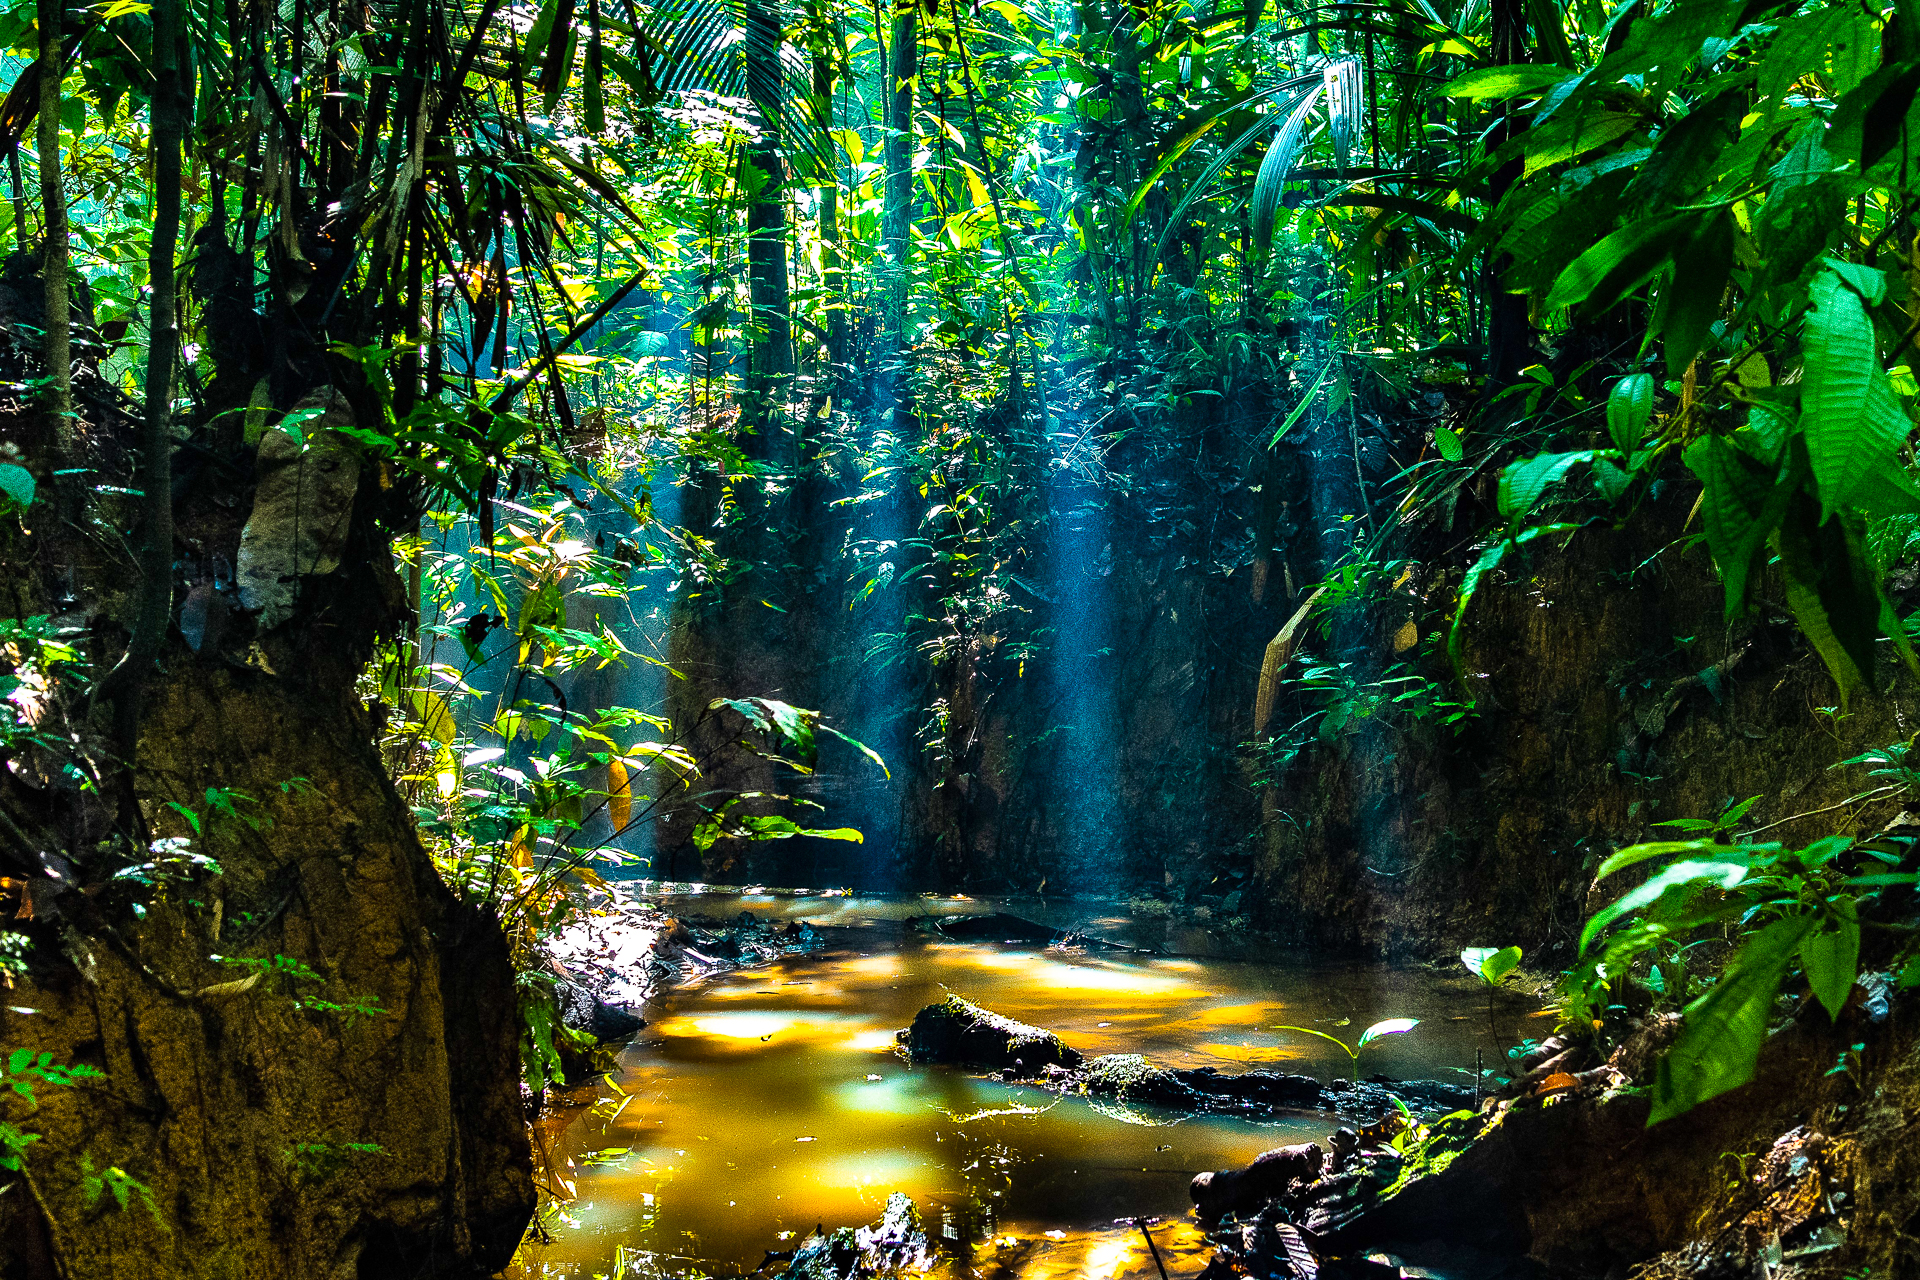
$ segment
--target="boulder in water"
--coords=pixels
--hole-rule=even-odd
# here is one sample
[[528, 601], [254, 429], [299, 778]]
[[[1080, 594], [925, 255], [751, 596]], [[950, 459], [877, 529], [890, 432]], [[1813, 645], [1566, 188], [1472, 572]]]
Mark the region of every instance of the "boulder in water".
[[1083, 1056], [1051, 1032], [998, 1015], [957, 996], [949, 996], [945, 1001], [922, 1008], [902, 1038], [911, 1060], [917, 1063], [942, 1063], [979, 1066], [995, 1070], [1012, 1067], [1020, 1074], [1037, 1075], [1051, 1064], [1070, 1069], [1079, 1066]]

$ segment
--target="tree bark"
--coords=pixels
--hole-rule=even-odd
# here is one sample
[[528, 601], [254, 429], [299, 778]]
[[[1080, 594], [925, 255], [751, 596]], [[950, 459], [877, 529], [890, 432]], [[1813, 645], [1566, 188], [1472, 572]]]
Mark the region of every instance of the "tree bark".
[[120, 743], [130, 751], [136, 736], [140, 701], [148, 673], [165, 642], [170, 620], [174, 531], [171, 471], [173, 375], [180, 348], [175, 262], [181, 222], [182, 178], [181, 152], [191, 100], [182, 83], [181, 45], [183, 34], [181, 0], [156, 0], [152, 8], [154, 85], [150, 132], [155, 204], [149, 259], [149, 342], [141, 455], [142, 538], [139, 550], [140, 583], [133, 627], [126, 652], [97, 688], [95, 700], [114, 702]]
[[64, 20], [64, 0], [37, 0], [39, 55], [39, 109], [37, 115], [37, 142], [44, 221], [42, 265], [44, 316], [43, 356], [50, 380], [47, 404], [57, 417], [57, 435], [65, 446], [73, 439], [70, 347], [68, 222], [60, 157], [60, 91], [63, 74], [62, 44]]
[[879, 383], [882, 390], [875, 407], [894, 410], [896, 430], [911, 410], [911, 394], [905, 374], [907, 308], [912, 222], [915, 84], [918, 73], [918, 6], [910, 2], [895, 11], [891, 26], [891, 61], [885, 98], [887, 104], [886, 179], [883, 225], [887, 271], [882, 320], [884, 368]]
[[747, 425], [755, 433], [745, 446], [750, 455], [784, 466], [792, 466], [791, 436], [783, 412], [792, 372], [792, 344], [785, 209], [785, 164], [779, 140], [783, 91], [780, 58], [782, 34], [778, 18], [761, 0], [749, 0], [746, 11], [747, 84], [756, 111], [759, 136], [746, 151], [748, 202], [748, 269], [752, 313], [745, 409]]

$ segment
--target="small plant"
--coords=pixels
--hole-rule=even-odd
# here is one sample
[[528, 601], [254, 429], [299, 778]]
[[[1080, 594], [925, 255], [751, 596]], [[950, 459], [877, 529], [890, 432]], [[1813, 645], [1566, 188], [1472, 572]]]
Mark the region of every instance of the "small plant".
[[1754, 796], [1737, 803], [1730, 802], [1720, 815], [1714, 819], [1684, 818], [1668, 820], [1653, 824], [1657, 827], [1671, 828], [1676, 831], [1700, 838], [1711, 839], [1728, 842], [1744, 816], [1761, 797]]
[[302, 992], [301, 985], [320, 986], [329, 981], [297, 958], [277, 954], [269, 959], [211, 956], [217, 963], [249, 971], [248, 976], [231, 985], [235, 993], [250, 989], [269, 977], [283, 979], [287, 995], [296, 1008], [314, 1012], [346, 1015], [349, 1025], [361, 1018], [386, 1016], [390, 1011], [380, 1006], [376, 997], [368, 995], [353, 997], [344, 1002], [336, 1002]]
[[1468, 948], [1458, 953], [1464, 966], [1484, 983], [1487, 989], [1489, 1030], [1496, 1047], [1500, 1047], [1501, 1040], [1495, 1022], [1495, 992], [1502, 982], [1516, 970], [1523, 956], [1522, 948], [1510, 946], [1502, 949], [1488, 948]]
[[[113, 875], [112, 882], [149, 891], [153, 903], [163, 903], [175, 888], [190, 885], [198, 874], [216, 878], [223, 873], [220, 864], [210, 856], [194, 851], [189, 837], [174, 836], [154, 840], [149, 847], [147, 860], [124, 868]], [[135, 901], [130, 905], [136, 917], [145, 917], [149, 903]]]
[[[1566, 1008], [1576, 1025], [1597, 1025], [1596, 1010], [1605, 1009], [1612, 984], [1623, 979], [1638, 958], [1697, 930], [1733, 924], [1745, 935], [1723, 974], [1704, 995], [1685, 1004], [1683, 1032], [1657, 1067], [1649, 1125], [1670, 1118], [1750, 1081], [1782, 986], [1797, 966], [1820, 1005], [1837, 1018], [1857, 979], [1863, 907], [1887, 887], [1913, 886], [1920, 876], [1898, 870], [1902, 857], [1834, 835], [1795, 850], [1775, 842], [1727, 844], [1706, 840], [1659, 842], [1630, 847], [1609, 858], [1597, 871], [1599, 880], [1644, 863], [1664, 859], [1664, 867], [1588, 920], [1580, 941], [1581, 962], [1566, 978]], [[1843, 864], [1843, 854], [1875, 859], [1881, 868], [1853, 874]]]
[[[37, 1109], [36, 1083], [76, 1088], [85, 1081], [105, 1079], [104, 1072], [81, 1063], [70, 1066], [55, 1063], [51, 1053], [22, 1048], [14, 1050], [0, 1063], [0, 1084], [25, 1101], [30, 1112]], [[23, 1171], [26, 1150], [40, 1136], [25, 1132], [4, 1120], [0, 1120], [0, 1171], [19, 1173]]]
[[102, 1200], [110, 1199], [116, 1212], [125, 1212], [136, 1203], [145, 1209], [163, 1232], [169, 1230], [156, 1205], [149, 1188], [119, 1166], [110, 1166], [96, 1171], [91, 1155], [82, 1154], [81, 1198], [88, 1210], [103, 1209]]
[[1303, 1033], [1325, 1040], [1341, 1048], [1350, 1058], [1353, 1068], [1353, 1079], [1357, 1084], [1360, 1051], [1385, 1036], [1410, 1032], [1421, 1020], [1410, 1018], [1394, 1018], [1375, 1023], [1364, 1030], [1356, 1044], [1352, 1046], [1331, 1034], [1308, 1027], [1293, 1025], [1277, 1025], [1273, 1030]]

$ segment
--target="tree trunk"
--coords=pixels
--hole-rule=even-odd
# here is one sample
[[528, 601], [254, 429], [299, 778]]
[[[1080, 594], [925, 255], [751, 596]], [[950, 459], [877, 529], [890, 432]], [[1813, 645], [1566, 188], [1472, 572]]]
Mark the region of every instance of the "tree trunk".
[[746, 12], [747, 84], [758, 120], [759, 136], [746, 151], [749, 291], [752, 311], [745, 406], [746, 424], [754, 434], [745, 444], [748, 454], [786, 468], [793, 465], [791, 438], [784, 411], [792, 373], [792, 344], [785, 214], [785, 164], [779, 140], [783, 91], [780, 58], [782, 35], [778, 17], [760, 0], [749, 0]]
[[37, 115], [37, 138], [44, 220], [42, 267], [44, 290], [44, 360], [50, 379], [48, 405], [57, 418], [57, 437], [67, 446], [73, 440], [70, 344], [68, 220], [60, 157], [60, 91], [63, 74], [62, 44], [64, 19], [63, 0], [37, 0], [39, 55], [39, 109]]
[[883, 214], [886, 268], [882, 324], [883, 366], [875, 408], [880, 411], [893, 410], [896, 431], [911, 411], [911, 392], [906, 375], [907, 311], [912, 227], [915, 83], [918, 72], [918, 6], [910, 2], [895, 10], [891, 26], [891, 61], [884, 98], [887, 104], [886, 179]]

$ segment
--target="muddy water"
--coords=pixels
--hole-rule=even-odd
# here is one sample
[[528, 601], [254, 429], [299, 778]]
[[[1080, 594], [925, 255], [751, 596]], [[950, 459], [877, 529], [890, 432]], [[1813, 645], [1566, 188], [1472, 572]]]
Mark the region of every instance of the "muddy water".
[[[1036, 919], [1048, 913], [1037, 904], [749, 897], [678, 904], [711, 915], [804, 919], [828, 930], [828, 951], [721, 977], [662, 999], [622, 1059], [623, 1074], [601, 1103], [548, 1132], [550, 1177], [560, 1200], [550, 1243], [527, 1251], [517, 1276], [583, 1277], [693, 1271], [737, 1276], [814, 1229], [869, 1223], [896, 1189], [911, 1195], [941, 1242], [983, 1275], [1074, 1275], [1099, 1280], [1155, 1274], [1138, 1231], [1113, 1228], [1115, 1218], [1187, 1214], [1186, 1185], [1196, 1171], [1240, 1165], [1273, 1146], [1325, 1136], [1330, 1118], [1308, 1113], [1268, 1122], [1168, 1114], [1010, 1085], [943, 1068], [909, 1067], [894, 1051], [894, 1033], [921, 1007], [953, 991], [1002, 1013], [1053, 1029], [1084, 1053], [1141, 1052], [1168, 1066], [1279, 1069], [1330, 1078], [1353, 1070], [1343, 1050], [1322, 1040], [1273, 1030], [1279, 1022], [1311, 1026], [1353, 1042], [1365, 1026], [1388, 1017], [1420, 1017], [1420, 1027], [1365, 1049], [1362, 1072], [1465, 1081], [1477, 1047], [1494, 1060], [1484, 995], [1468, 978], [1275, 958], [1247, 961], [943, 941], [913, 927], [912, 915], [1005, 909]], [[1166, 923], [1068, 917], [1046, 920], [1061, 927], [1097, 926], [1138, 946]], [[1181, 1258], [1203, 1245], [1191, 1227], [1171, 1222], [1156, 1229], [1161, 1249]], [[1501, 1035], [1519, 1034], [1518, 1010], [1501, 1007]]]

